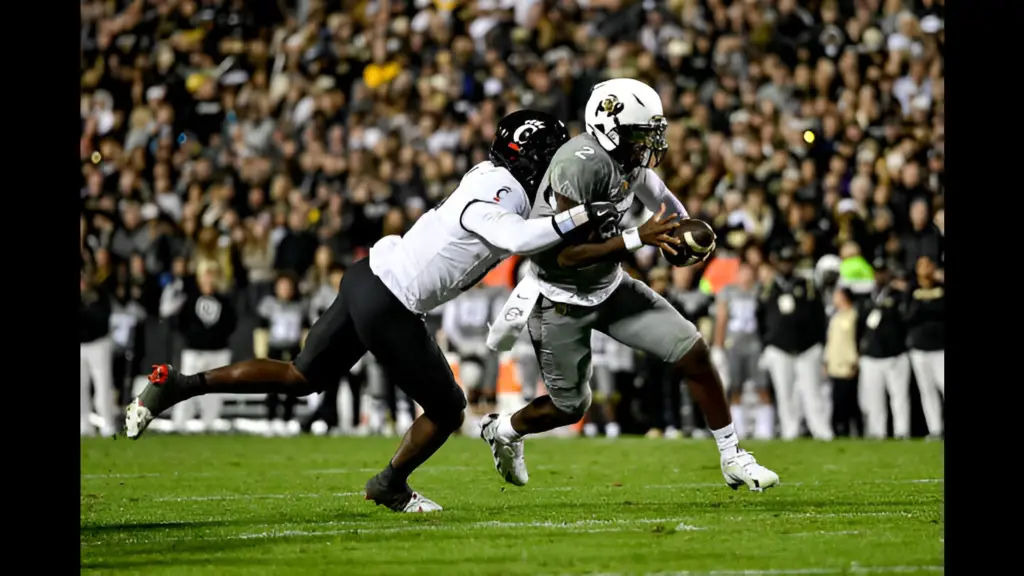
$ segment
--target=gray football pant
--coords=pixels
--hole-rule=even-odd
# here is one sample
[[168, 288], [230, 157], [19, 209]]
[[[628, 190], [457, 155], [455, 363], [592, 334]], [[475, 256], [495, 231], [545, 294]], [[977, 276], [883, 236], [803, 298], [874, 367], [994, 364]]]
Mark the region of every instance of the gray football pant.
[[833, 436], [830, 423], [831, 418], [830, 407], [825, 401], [823, 393], [822, 362], [823, 346], [817, 343], [802, 353], [792, 354], [773, 346], [766, 346], [763, 356], [765, 367], [771, 376], [774, 387], [782, 439], [789, 440], [798, 438], [801, 420], [806, 419], [807, 426], [813, 437], [820, 440], [831, 440]]
[[543, 379], [553, 403], [561, 411], [581, 418], [590, 406], [592, 395], [589, 382], [592, 376], [591, 351], [591, 330], [598, 330], [625, 345], [671, 363], [678, 361], [701, 337], [697, 329], [663, 298], [644, 284], [625, 276], [618, 288], [601, 304], [591, 307], [561, 304], [541, 296], [528, 321], [527, 327], [537, 353]]

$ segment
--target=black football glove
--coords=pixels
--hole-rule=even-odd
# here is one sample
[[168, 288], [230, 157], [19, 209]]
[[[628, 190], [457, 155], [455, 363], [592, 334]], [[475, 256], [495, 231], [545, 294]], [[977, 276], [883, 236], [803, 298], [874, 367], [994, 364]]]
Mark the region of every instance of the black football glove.
[[607, 240], [619, 234], [619, 229], [618, 224], [620, 217], [615, 205], [610, 202], [591, 202], [585, 204], [589, 222], [592, 229], [599, 235], [602, 240]]

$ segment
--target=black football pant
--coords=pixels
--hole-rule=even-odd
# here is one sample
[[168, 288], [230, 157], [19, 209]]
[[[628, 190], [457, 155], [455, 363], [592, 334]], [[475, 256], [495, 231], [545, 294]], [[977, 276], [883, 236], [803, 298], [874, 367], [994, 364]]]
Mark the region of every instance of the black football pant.
[[456, 382], [447, 360], [429, 332], [423, 318], [405, 307], [370, 269], [368, 257], [353, 264], [342, 280], [338, 296], [310, 330], [304, 348], [295, 361], [295, 366], [318, 392], [337, 386], [341, 379], [367, 351], [371, 352], [389, 380], [423, 408], [425, 414], [439, 426], [458, 428], [466, 403], [465, 395]]

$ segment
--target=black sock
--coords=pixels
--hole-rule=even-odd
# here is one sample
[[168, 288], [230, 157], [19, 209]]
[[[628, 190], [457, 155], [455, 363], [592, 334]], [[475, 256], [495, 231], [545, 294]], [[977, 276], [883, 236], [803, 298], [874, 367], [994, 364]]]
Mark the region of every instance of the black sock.
[[378, 475], [382, 482], [387, 486], [389, 490], [402, 490], [406, 489], [407, 485], [408, 474], [394, 468], [390, 460], [384, 470]]
[[196, 392], [206, 387], [206, 381], [203, 373], [200, 373], [192, 375], [182, 376], [180, 380], [180, 385], [181, 389], [191, 392]]

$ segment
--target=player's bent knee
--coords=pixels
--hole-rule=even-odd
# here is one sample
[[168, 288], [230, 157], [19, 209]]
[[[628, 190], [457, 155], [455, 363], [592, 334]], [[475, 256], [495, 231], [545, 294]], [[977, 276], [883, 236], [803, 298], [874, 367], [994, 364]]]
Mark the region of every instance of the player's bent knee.
[[592, 394], [588, 387], [585, 386], [585, 393], [581, 394], [550, 394], [551, 401], [565, 419], [566, 424], [573, 424], [581, 420], [586, 414], [592, 403]]
[[425, 415], [439, 427], [450, 431], [454, 431], [458, 429], [463, 425], [465, 418], [465, 412], [468, 405], [466, 397], [462, 391], [456, 387], [444, 402], [431, 403], [429, 406], [423, 406]]
[[685, 371], [685, 373], [691, 376], [708, 372], [713, 371], [713, 366], [711, 361], [710, 350], [702, 338], [698, 337], [676, 363], [676, 366]]

